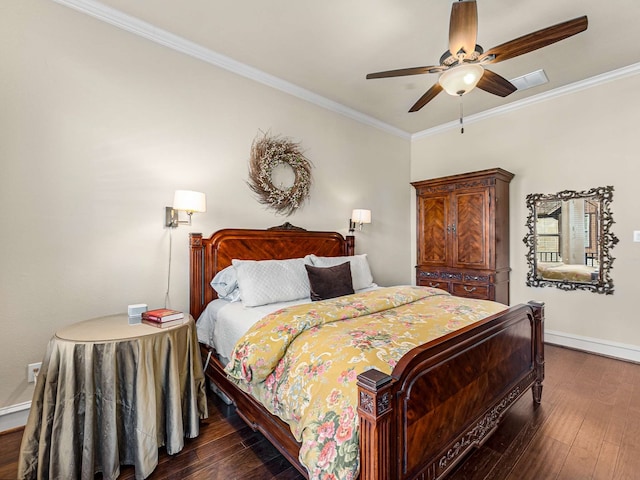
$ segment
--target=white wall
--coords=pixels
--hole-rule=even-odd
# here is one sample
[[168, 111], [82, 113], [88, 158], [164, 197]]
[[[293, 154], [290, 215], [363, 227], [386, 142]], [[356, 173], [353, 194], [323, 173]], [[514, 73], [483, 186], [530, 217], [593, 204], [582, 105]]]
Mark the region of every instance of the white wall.
[[[640, 290], [638, 275], [640, 268], [640, 243], [632, 243], [632, 230], [640, 230], [640, 205], [637, 182], [640, 177], [640, 161], [638, 157], [638, 113], [640, 106], [636, 92], [640, 87], [640, 75], [636, 75], [531, 106], [466, 126], [463, 136], [457, 129], [413, 141], [411, 181], [498, 166], [515, 173], [510, 192], [511, 298], [514, 304], [534, 299], [546, 302], [546, 330], [578, 340], [588, 340], [592, 347], [600, 341], [615, 347], [632, 347], [631, 358], [640, 359], [640, 317], [637, 311], [637, 301]], [[605, 185], [615, 186], [612, 207], [614, 222], [612, 231], [621, 241], [611, 252], [616, 259], [611, 272], [615, 287], [615, 294], [608, 296], [582, 291], [565, 292], [553, 287], [535, 288], [525, 286], [527, 267], [523, 240], [527, 213], [525, 198], [528, 193], [554, 193], [565, 189], [582, 190]]]
[[[30, 401], [33, 389], [26, 381], [26, 364], [42, 360], [49, 339], [59, 327], [85, 319], [126, 310], [127, 304], [143, 302], [155, 307], [163, 304], [167, 280], [169, 230], [163, 228], [164, 207], [172, 202], [174, 189], [194, 189], [207, 193], [208, 212], [194, 215], [193, 226], [173, 230], [173, 251], [171, 307], [188, 309], [188, 232], [199, 231], [208, 234], [225, 227], [263, 228], [287, 222], [309, 229], [346, 231], [351, 208], [371, 208], [374, 222], [357, 235], [356, 251], [368, 253], [375, 279], [382, 285], [411, 282], [410, 261], [410, 141], [386, 133], [142, 39], [47, 0], [3, 0], [0, 10], [0, 175], [0, 204], [3, 210], [0, 234], [0, 329], [0, 408]], [[250, 145], [261, 129], [300, 141], [314, 167], [310, 202], [289, 218], [281, 217], [259, 204], [246, 185]]]

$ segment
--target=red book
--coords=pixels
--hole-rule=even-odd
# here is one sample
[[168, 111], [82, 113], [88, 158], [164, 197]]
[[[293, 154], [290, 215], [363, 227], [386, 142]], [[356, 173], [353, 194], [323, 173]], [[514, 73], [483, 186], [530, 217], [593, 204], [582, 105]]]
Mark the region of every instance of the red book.
[[184, 318], [183, 312], [173, 310], [169, 309], [161, 308], [147, 311], [142, 313], [142, 319], [161, 323], [169, 321], [176, 320]]
[[161, 322], [154, 321], [150, 320], [142, 319], [142, 323], [145, 324], [156, 327], [157, 328], [166, 328], [177, 325], [180, 325], [184, 323], [184, 318], [179, 319]]

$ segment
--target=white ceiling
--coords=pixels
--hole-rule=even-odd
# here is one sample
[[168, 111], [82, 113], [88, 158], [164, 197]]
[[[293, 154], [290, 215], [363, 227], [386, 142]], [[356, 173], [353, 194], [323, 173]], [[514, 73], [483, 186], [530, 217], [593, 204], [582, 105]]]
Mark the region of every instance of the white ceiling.
[[[438, 79], [436, 74], [369, 80], [364, 79], [368, 72], [436, 64], [447, 47], [451, 0], [180, 0], [102, 0], [102, 4], [280, 79], [408, 133], [420, 132], [458, 119], [460, 100], [442, 93], [419, 112], [408, 113], [409, 108]], [[543, 68], [550, 80], [548, 84], [512, 94], [504, 99], [476, 89], [463, 97], [465, 117], [640, 62], [640, 2], [633, 0], [478, 0], [478, 42], [485, 50], [528, 33], [583, 15], [588, 15], [589, 27], [585, 32], [539, 50], [490, 66], [497, 73], [510, 79]], [[82, 3], [86, 0], [55, 0], [61, 3]], [[630, 97], [637, 98], [637, 92], [630, 92]]]

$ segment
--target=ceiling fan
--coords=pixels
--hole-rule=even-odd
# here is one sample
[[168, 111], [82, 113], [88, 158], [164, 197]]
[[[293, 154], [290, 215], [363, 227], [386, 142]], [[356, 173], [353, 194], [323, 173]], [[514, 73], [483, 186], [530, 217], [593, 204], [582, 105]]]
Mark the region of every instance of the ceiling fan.
[[478, 20], [476, 0], [460, 0], [452, 4], [449, 29], [449, 49], [441, 56], [439, 65], [407, 68], [367, 74], [366, 78], [371, 79], [431, 73], [440, 73], [439, 80], [410, 108], [409, 113], [418, 111], [439, 94], [443, 89], [451, 95], [460, 96], [470, 91], [476, 86], [485, 91], [503, 97], [510, 95], [517, 89], [510, 81], [492, 71], [487, 69], [485, 65], [501, 62], [541, 48], [577, 34], [587, 29], [588, 23], [587, 16], [583, 16], [548, 27], [517, 38], [490, 49], [486, 52], [476, 43]]

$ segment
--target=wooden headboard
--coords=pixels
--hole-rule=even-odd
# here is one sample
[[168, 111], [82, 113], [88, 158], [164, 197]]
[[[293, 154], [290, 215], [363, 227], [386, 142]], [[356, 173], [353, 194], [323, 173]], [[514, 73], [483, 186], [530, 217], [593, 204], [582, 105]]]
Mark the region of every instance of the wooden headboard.
[[353, 236], [342, 237], [341, 233], [309, 231], [285, 223], [284, 225], [264, 230], [248, 229], [224, 229], [216, 232], [208, 238], [203, 238], [201, 233], [190, 233], [190, 313], [196, 320], [209, 302], [216, 298], [216, 293], [209, 284], [216, 273], [232, 264], [232, 259], [251, 260], [283, 259], [300, 258], [311, 253], [320, 256], [341, 256], [354, 254], [355, 244]]

